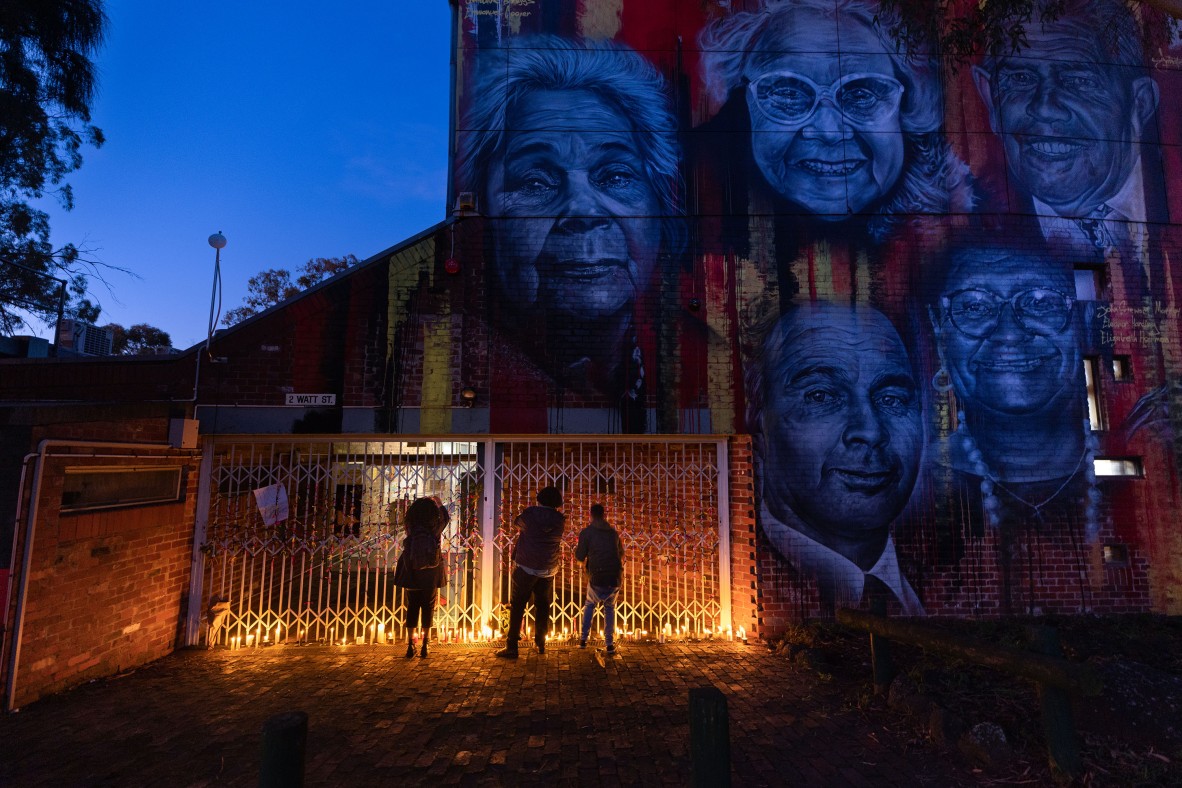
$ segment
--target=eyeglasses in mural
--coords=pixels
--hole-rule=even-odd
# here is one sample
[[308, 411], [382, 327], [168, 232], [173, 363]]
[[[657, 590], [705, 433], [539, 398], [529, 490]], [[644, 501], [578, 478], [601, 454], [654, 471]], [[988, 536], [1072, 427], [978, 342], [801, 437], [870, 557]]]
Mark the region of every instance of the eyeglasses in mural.
[[[1182, 406], [1169, 392], [1182, 372], [1181, 231], [1182, 171], [1182, 101], [1182, 47], [1149, 8], [1108, 0], [1058, 3], [1054, 20], [1034, 14], [1022, 47], [956, 65], [891, 37], [898, 20], [872, 0], [733, 0], [595, 3], [470, 0], [460, 4], [455, 191], [475, 194], [478, 214], [464, 219], [483, 254], [484, 296], [471, 316], [487, 323], [492, 406], [519, 417], [531, 408], [560, 412], [593, 433], [593, 412], [610, 414], [603, 431], [700, 431], [752, 435], [761, 577], [805, 615], [884, 594], [896, 612], [978, 614], [1146, 608], [1169, 604], [1151, 574], [1182, 578], [1182, 535], [1149, 535], [1155, 515], [1172, 512], [1178, 471], [1170, 431]], [[1096, 475], [1097, 460], [1134, 456], [1156, 477], [1133, 482]], [[1124, 564], [1104, 564], [1102, 546], [1129, 546]]]

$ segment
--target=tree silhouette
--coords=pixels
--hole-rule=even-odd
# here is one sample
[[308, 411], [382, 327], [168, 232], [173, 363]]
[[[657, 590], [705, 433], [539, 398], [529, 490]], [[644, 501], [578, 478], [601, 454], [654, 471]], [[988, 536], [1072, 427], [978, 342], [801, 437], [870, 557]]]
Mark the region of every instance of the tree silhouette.
[[68, 211], [74, 203], [69, 185], [63, 183], [64, 177], [81, 166], [83, 145], [102, 145], [102, 131], [90, 124], [90, 108], [95, 94], [96, 74], [90, 58], [102, 42], [107, 21], [101, 0], [3, 0], [0, 4], [0, 334], [12, 334], [25, 323], [18, 309], [49, 319], [55, 319], [62, 278], [71, 281], [71, 290], [85, 292], [87, 276], [102, 276], [98, 265], [71, 243], [57, 250], [50, 245], [48, 214], [29, 203], [52, 194]]

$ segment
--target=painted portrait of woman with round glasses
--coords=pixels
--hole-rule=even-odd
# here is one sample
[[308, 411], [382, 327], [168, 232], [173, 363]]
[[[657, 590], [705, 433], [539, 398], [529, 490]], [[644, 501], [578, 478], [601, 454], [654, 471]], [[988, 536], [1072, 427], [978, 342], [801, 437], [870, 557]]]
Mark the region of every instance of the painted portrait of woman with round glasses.
[[1046, 521], [1050, 505], [1095, 517], [1093, 454], [1096, 445], [1088, 424], [1083, 362], [1084, 322], [1081, 306], [1075, 302], [1073, 268], [1030, 253], [1002, 248], [955, 250], [950, 256], [944, 282], [929, 310], [941, 366], [931, 381], [937, 393], [953, 392], [957, 410], [957, 425], [945, 455], [954, 470], [977, 478], [988, 522], [996, 526], [1007, 518]]
[[750, 155], [762, 186], [787, 211], [835, 224], [861, 216], [872, 239], [881, 242], [903, 213], [936, 214], [971, 210], [973, 202], [967, 167], [951, 153], [941, 134], [942, 102], [936, 61], [923, 56], [906, 56], [887, 35], [893, 20], [873, 3], [859, 0], [763, 0], [759, 11], [735, 13], [706, 28], [700, 37], [704, 81], [711, 98], [720, 105], [741, 103], [748, 119]]

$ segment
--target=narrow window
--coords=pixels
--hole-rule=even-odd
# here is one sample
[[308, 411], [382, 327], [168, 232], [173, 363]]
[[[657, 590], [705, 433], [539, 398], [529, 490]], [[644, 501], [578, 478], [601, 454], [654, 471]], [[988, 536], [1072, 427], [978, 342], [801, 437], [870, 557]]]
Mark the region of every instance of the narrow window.
[[1116, 382], [1130, 382], [1133, 378], [1131, 357], [1122, 355], [1117, 355], [1113, 357], [1113, 375]]
[[1104, 420], [1104, 412], [1100, 400], [1099, 375], [1100, 364], [1098, 359], [1094, 357], [1085, 357], [1083, 361], [1089, 420], [1093, 431], [1104, 431], [1106, 427]]
[[1105, 288], [1106, 279], [1103, 267], [1082, 264], [1074, 267], [1075, 285], [1075, 299], [1081, 301], [1099, 301]]
[[173, 502], [181, 500], [183, 492], [183, 472], [181, 467], [113, 467], [74, 467], [66, 468], [61, 503], [61, 512], [76, 512], [121, 507]]
[[1097, 457], [1093, 460], [1096, 477], [1111, 477], [1140, 478], [1144, 476], [1141, 458], [1135, 457]]
[[1128, 566], [1128, 547], [1124, 544], [1105, 544], [1103, 547], [1103, 564], [1111, 566]]

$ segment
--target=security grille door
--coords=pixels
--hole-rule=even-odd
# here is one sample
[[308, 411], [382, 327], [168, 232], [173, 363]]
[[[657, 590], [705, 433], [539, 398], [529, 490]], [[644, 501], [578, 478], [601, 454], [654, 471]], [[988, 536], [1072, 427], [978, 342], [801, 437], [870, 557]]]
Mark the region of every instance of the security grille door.
[[[497, 536], [500, 617], [507, 621], [512, 563], [510, 551], [518, 530], [512, 523], [525, 507], [534, 504], [537, 491], [548, 484], [562, 489], [567, 520], [559, 571], [555, 578], [551, 633], [556, 638], [571, 637], [579, 631], [587, 581], [582, 567], [573, 560], [579, 533], [589, 522], [589, 507], [596, 502], [605, 505], [607, 519], [619, 531], [625, 550], [623, 585], [616, 601], [616, 631], [634, 637], [695, 637], [730, 624], [721, 622], [720, 543], [717, 446], [715, 442], [665, 443], [517, 442], [501, 444], [497, 475], [500, 498]], [[596, 611], [592, 632], [602, 629], [602, 611]], [[533, 628], [532, 612], [527, 610], [526, 626]]]
[[[413, 499], [437, 494], [453, 514], [442, 540], [448, 576], [436, 609], [435, 622], [438, 632], [469, 632], [477, 626], [475, 592], [482, 540], [478, 517], [482, 486], [477, 443], [311, 440], [302, 442], [216, 443], [205, 545], [205, 597], [229, 600], [231, 612], [217, 640], [228, 645], [282, 641], [373, 642], [404, 635], [402, 592], [392, 584], [395, 565], [405, 537], [403, 514]], [[273, 489], [277, 484], [286, 491], [289, 517], [271, 526], [266, 525], [254, 491]]]
[[[315, 438], [263, 440], [217, 439], [210, 446], [209, 507], [203, 542], [203, 610], [224, 599], [230, 608], [214, 641], [231, 647], [282, 642], [375, 643], [405, 638], [403, 593], [393, 583], [394, 568], [405, 537], [404, 512], [420, 496], [439, 496], [453, 516], [442, 538], [448, 576], [435, 611], [435, 637], [459, 642], [490, 637], [507, 622], [515, 518], [547, 484], [561, 488], [568, 520], [555, 587], [552, 635], [572, 637], [579, 627], [586, 580], [573, 555], [580, 530], [589, 522], [589, 505], [602, 502], [625, 547], [625, 574], [617, 605], [617, 632], [648, 638], [697, 636], [723, 628], [728, 566], [720, 563], [720, 536], [727, 528], [720, 520], [719, 445], [715, 440], [669, 442], [507, 441], [407, 441]], [[602, 613], [596, 613], [594, 631], [602, 629]]]

